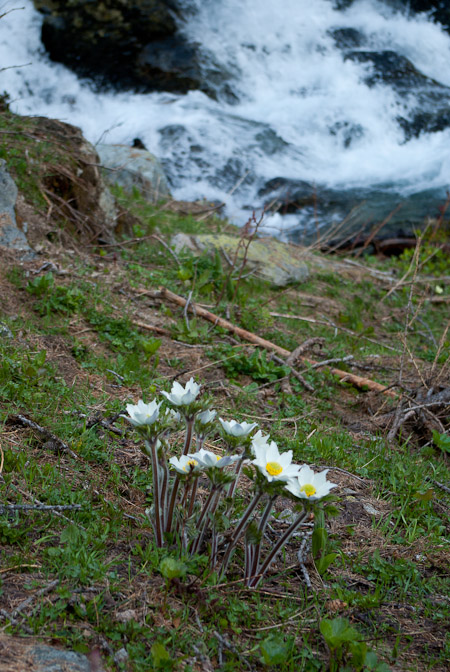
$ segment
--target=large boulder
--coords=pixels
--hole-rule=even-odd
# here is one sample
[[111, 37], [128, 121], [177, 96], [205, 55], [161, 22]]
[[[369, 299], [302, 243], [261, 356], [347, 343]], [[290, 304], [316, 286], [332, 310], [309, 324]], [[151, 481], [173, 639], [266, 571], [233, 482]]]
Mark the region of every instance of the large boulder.
[[136, 187], [146, 199], [154, 203], [158, 201], [170, 198], [169, 186], [161, 164], [155, 156], [146, 150], [122, 145], [116, 145], [98, 144], [96, 148], [103, 169], [102, 173], [106, 181], [112, 185], [117, 184], [122, 187], [125, 192], [131, 194]]
[[260, 190], [259, 195], [267, 207], [284, 214], [292, 214], [297, 216], [299, 225], [289, 233], [289, 239], [307, 245], [316, 239], [317, 221], [323, 227], [323, 231], [332, 231], [341, 222], [345, 221], [345, 226], [339, 227], [339, 236], [348, 240], [352, 234], [362, 236], [366, 235], [383, 222], [382, 233], [389, 237], [414, 237], [414, 231], [423, 227], [426, 218], [439, 216], [439, 210], [446, 198], [445, 191], [438, 189], [428, 189], [406, 197], [385, 186], [363, 188], [333, 189], [323, 185], [280, 177], [268, 181]]
[[0, 159], [0, 247], [5, 247], [11, 249], [27, 252], [30, 250], [24, 231], [17, 227], [15, 213], [15, 208], [18, 191], [15, 183], [9, 174], [7, 169], [5, 160]]
[[[309, 272], [308, 267], [304, 260], [300, 249], [271, 238], [262, 238], [251, 241], [246, 254], [246, 268], [244, 275], [253, 270], [255, 275], [277, 286], [285, 286], [291, 283], [303, 282], [309, 278]], [[206, 234], [190, 235], [179, 233], [173, 237], [171, 243], [177, 253], [187, 249], [196, 255], [216, 250], [232, 260], [237, 254], [236, 273], [243, 261], [245, 252], [239, 237], [225, 234]]]
[[60, 157], [56, 152], [50, 163], [41, 165], [40, 186], [56, 212], [65, 219], [67, 228], [84, 240], [95, 241], [99, 239], [112, 240], [118, 224], [119, 212], [114, 199], [102, 177], [99, 165], [99, 158], [93, 145], [86, 140], [79, 128], [60, 121], [43, 117], [33, 118], [33, 134], [38, 139], [46, 141], [56, 148], [63, 149]]
[[20, 672], [24, 671], [31, 672], [92, 672], [95, 668], [98, 672], [102, 672], [103, 667], [100, 655], [96, 649], [92, 651], [89, 657], [73, 651], [65, 650], [43, 644], [35, 640], [27, 640], [22, 637], [16, 637], [5, 635], [0, 635], [0, 646], [2, 650], [2, 661], [0, 668], [3, 672]]
[[36, 8], [43, 13], [42, 40], [51, 58], [68, 66], [82, 76], [90, 77], [98, 84], [123, 89], [132, 89], [144, 91], [159, 90], [169, 90], [184, 92], [200, 86], [200, 69], [196, 56], [195, 45], [188, 45], [177, 29], [176, 17], [179, 12], [177, 0], [104, 0], [100, 3], [89, 0], [33, 0]]

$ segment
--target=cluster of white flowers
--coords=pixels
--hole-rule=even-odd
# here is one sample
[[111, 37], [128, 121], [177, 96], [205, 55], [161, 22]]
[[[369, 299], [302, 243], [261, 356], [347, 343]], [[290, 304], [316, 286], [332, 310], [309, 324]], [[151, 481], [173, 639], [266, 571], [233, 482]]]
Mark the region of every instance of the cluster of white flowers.
[[[259, 521], [259, 543], [246, 542], [246, 558], [245, 579], [248, 586], [256, 587], [281, 548], [306, 517], [306, 502], [314, 503], [328, 495], [336, 485], [326, 480], [327, 469], [317, 474], [306, 464], [294, 464], [292, 449], [281, 453], [276, 443], [260, 431], [253, 433], [258, 424], [218, 418], [224, 439], [229, 449], [240, 450], [234, 454], [217, 454], [203, 447], [206, 437], [213, 429], [217, 411], [206, 408], [198, 399], [201, 387], [192, 377], [184, 387], [175, 381], [170, 392], [162, 392], [168, 403], [176, 408], [160, 411], [162, 402], [152, 401], [146, 404], [140, 399], [136, 405], [128, 404], [126, 418], [144, 437], [145, 451], [152, 461], [154, 506], [152, 519], [157, 546], [163, 546], [173, 529], [182, 538], [184, 550], [192, 553], [200, 552], [206, 535], [210, 536], [211, 564], [213, 569], [218, 560], [219, 536], [214, 522], [220, 503], [220, 496], [226, 492], [228, 502], [232, 501], [243, 464], [254, 466], [254, 482], [253, 498], [238, 523], [223, 554], [220, 575], [225, 574], [232, 553], [239, 539], [248, 527], [261, 500], [266, 499], [266, 509]], [[302, 512], [268, 554], [264, 562], [260, 563], [261, 546], [265, 528], [273, 503], [278, 496], [283, 494], [304, 502]], [[186, 432], [183, 452], [180, 457], [166, 455], [167, 444], [166, 437], [185, 418]], [[202, 473], [208, 477], [211, 485], [210, 495], [203, 505], [196, 502], [197, 484]], [[186, 522], [197, 515], [191, 528], [196, 532], [191, 539], [187, 539]], [[196, 436], [196, 452], [189, 452], [194, 435]], [[170, 486], [169, 466], [175, 471], [175, 478]], [[179, 487], [184, 482], [184, 494], [179, 494]], [[226, 470], [234, 464], [234, 471]]]

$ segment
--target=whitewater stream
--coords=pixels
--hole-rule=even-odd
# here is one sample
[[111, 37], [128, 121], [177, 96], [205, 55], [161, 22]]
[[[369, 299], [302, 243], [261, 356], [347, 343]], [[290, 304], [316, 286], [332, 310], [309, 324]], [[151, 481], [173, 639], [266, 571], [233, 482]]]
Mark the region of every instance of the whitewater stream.
[[[425, 119], [431, 129], [436, 108], [450, 111], [450, 36], [426, 15], [410, 15], [376, 0], [357, 0], [349, 8], [337, 10], [331, 0], [185, 0], [185, 22], [181, 28], [190, 41], [200, 43], [205, 73], [217, 72], [216, 100], [196, 90], [183, 95], [163, 93], [136, 94], [132, 92], [99, 93], [65, 67], [49, 60], [40, 40], [42, 17], [29, 0], [2, 3], [2, 10], [24, 7], [5, 15], [0, 21], [0, 91], [8, 91], [12, 110], [23, 115], [45, 115], [79, 126], [91, 142], [130, 144], [138, 136], [162, 161], [176, 199], [201, 199], [226, 202], [226, 213], [238, 224], [244, 224], [253, 208], [259, 208], [270, 199], [275, 178], [294, 192], [299, 185], [314, 191], [317, 185], [317, 203], [296, 211], [294, 207], [266, 215], [266, 229], [286, 237], [290, 230], [324, 227], [346, 214], [345, 210], [369, 194], [384, 194], [389, 209], [402, 199], [426, 194], [425, 214], [435, 215], [450, 185], [450, 129], [438, 119], [431, 131], [427, 127], [418, 130], [416, 121]], [[379, 75], [373, 53], [396, 54], [402, 63], [412, 63], [410, 76], [396, 81], [394, 77]], [[331, 195], [339, 192], [349, 196], [333, 208]], [[321, 192], [329, 208], [321, 207]]]

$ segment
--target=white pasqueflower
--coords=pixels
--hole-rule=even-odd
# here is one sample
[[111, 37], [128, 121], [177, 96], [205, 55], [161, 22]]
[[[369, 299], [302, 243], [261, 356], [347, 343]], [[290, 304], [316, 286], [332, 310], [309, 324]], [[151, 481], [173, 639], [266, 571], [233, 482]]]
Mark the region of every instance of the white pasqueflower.
[[166, 409], [166, 410], [165, 414], [168, 419], [173, 421], [176, 422], [180, 422], [181, 420], [181, 416], [179, 412], [172, 409]]
[[203, 467], [193, 456], [187, 455], [182, 455], [180, 458], [172, 457], [169, 459], [169, 463], [174, 467], [176, 471], [183, 474], [190, 473], [194, 471], [197, 471]]
[[268, 447], [270, 440], [270, 435], [263, 435], [262, 431], [258, 430], [252, 438], [251, 447], [253, 454], [255, 454], [255, 448], [262, 447]]
[[137, 405], [127, 404], [126, 409], [129, 416], [123, 415], [120, 416], [128, 420], [132, 425], [136, 427], [148, 425], [152, 425], [158, 418], [159, 414], [159, 409], [162, 402], [157, 403], [155, 399], [148, 404], [144, 403], [143, 400], [139, 400]]
[[327, 468], [321, 472], [316, 473], [307, 465], [303, 465], [298, 473], [294, 478], [290, 478], [285, 486], [288, 491], [292, 493], [295, 497], [312, 501], [317, 500], [329, 494], [330, 490], [338, 485], [326, 480]]
[[238, 422], [234, 420], [226, 421], [221, 418], [218, 418], [222, 426], [224, 431], [228, 434], [234, 437], [244, 437], [248, 435], [256, 426], [257, 428], [257, 423]]
[[298, 474], [300, 467], [292, 463], [292, 450], [280, 453], [276, 443], [272, 440], [269, 444], [261, 442], [253, 445], [253, 450], [256, 457], [252, 462], [267, 479], [270, 482], [275, 481], [286, 481], [291, 478], [293, 478]]
[[200, 391], [200, 385], [196, 383], [192, 376], [184, 387], [177, 381], [174, 382], [170, 393], [163, 391], [162, 393], [168, 400], [170, 402], [176, 406], [182, 406], [191, 404], [197, 397]]
[[217, 412], [214, 410], [206, 410], [197, 414], [196, 419], [200, 424], [206, 424], [211, 422], [215, 419]]
[[221, 468], [225, 467], [233, 463], [241, 457], [237, 455], [231, 455], [233, 456], [226, 455], [222, 457], [210, 451], [203, 449], [189, 456], [200, 463], [202, 467], [209, 468], [214, 467]]

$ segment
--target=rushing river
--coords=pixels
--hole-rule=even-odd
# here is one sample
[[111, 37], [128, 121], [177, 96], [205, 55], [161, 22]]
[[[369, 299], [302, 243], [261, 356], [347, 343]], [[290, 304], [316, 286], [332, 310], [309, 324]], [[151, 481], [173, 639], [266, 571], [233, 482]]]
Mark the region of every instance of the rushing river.
[[[201, 43], [205, 73], [216, 72], [216, 100], [196, 90], [183, 95], [168, 93], [99, 93], [65, 67], [49, 60], [40, 41], [41, 16], [29, 0], [3, 3], [2, 10], [23, 7], [4, 16], [0, 22], [0, 90], [9, 92], [14, 112], [55, 117], [81, 127], [89, 141], [130, 144], [136, 136], [162, 160], [176, 198], [193, 200], [199, 198], [225, 202], [227, 213], [238, 223], [245, 223], [250, 209], [259, 207], [282, 191], [313, 190], [315, 203], [298, 211], [291, 207], [266, 218], [267, 227], [284, 233], [290, 228], [325, 226], [347, 214], [345, 210], [378, 194], [388, 210], [411, 196], [421, 214], [435, 215], [450, 182], [450, 36], [425, 14], [411, 16], [377, 0], [356, 0], [349, 8], [340, 10], [329, 0], [185, 0], [187, 20], [182, 29], [191, 41]], [[380, 64], [377, 54], [393, 59], [393, 65]], [[274, 178], [282, 178], [280, 190], [272, 189]], [[347, 195], [336, 207], [334, 193]]]

